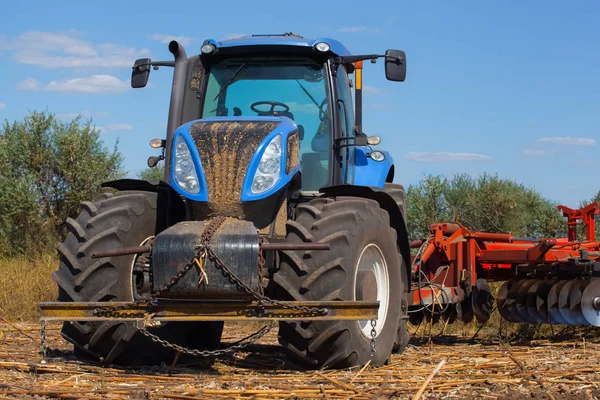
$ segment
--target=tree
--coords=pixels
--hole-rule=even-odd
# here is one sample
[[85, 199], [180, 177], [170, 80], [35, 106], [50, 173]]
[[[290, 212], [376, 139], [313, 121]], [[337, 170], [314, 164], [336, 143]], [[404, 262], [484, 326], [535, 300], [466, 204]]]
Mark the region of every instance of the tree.
[[154, 181], [164, 180], [164, 165], [161, 161], [156, 167], [151, 168], [149, 167], [138, 173], [138, 177], [143, 180]]
[[459, 221], [471, 230], [495, 232], [510, 232], [519, 237], [553, 237], [566, 235], [566, 224], [554, 203], [544, 198], [537, 192], [513, 181], [485, 174], [477, 178], [463, 174], [456, 175], [450, 179], [438, 176], [428, 176], [417, 185], [410, 185], [407, 191], [408, 231], [412, 238], [426, 238], [429, 234], [429, 225], [438, 222], [454, 221], [457, 216]]
[[122, 157], [115, 146], [112, 151], [105, 147], [99, 136], [99, 130], [94, 127], [91, 120], [84, 121], [78, 117], [69, 122], [60, 122], [49, 112], [33, 112], [21, 121], [5, 122], [0, 131], [0, 163], [3, 167], [0, 171], [0, 212], [3, 217], [0, 221], [0, 255], [29, 254], [47, 250], [64, 232], [66, 218], [75, 216], [81, 201], [90, 200], [98, 193], [101, 182], [123, 176]]

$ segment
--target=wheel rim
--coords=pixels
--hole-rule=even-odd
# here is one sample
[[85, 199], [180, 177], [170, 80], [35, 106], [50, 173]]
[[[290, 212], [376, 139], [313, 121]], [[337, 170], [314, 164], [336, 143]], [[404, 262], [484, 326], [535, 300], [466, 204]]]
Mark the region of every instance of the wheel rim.
[[[365, 298], [357, 289], [359, 286], [358, 277], [365, 273], [374, 275], [377, 290], [376, 301], [379, 301], [379, 307], [377, 315], [376, 332], [376, 338], [380, 334], [384, 325], [387, 314], [389, 302], [389, 277], [387, 264], [380, 247], [372, 243], [364, 247], [359, 257], [354, 283], [355, 300], [376, 300], [373, 298]], [[362, 333], [367, 338], [371, 339], [371, 332], [372, 328], [369, 320], [361, 320], [357, 322]]]
[[[138, 254], [133, 257], [130, 267], [132, 279], [131, 283], [132, 295], [132, 299], [136, 300], [150, 293], [149, 270], [149, 265], [145, 262], [149, 257], [149, 253], [144, 253], [142, 254]], [[140, 243], [140, 247], [146, 245], [154, 240], [155, 236], [149, 236]]]

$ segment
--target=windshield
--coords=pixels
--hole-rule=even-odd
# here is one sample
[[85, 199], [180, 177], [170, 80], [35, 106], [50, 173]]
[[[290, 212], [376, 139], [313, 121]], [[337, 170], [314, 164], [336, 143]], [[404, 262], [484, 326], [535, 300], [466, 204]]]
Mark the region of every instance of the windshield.
[[300, 156], [302, 171], [302, 190], [317, 190], [328, 182], [329, 147], [329, 93], [324, 64], [319, 64], [309, 59], [286, 59], [250, 57], [238, 59], [227, 59], [212, 65], [210, 69], [202, 113], [202, 117], [269, 116], [284, 116], [292, 119], [298, 125], [300, 137]]

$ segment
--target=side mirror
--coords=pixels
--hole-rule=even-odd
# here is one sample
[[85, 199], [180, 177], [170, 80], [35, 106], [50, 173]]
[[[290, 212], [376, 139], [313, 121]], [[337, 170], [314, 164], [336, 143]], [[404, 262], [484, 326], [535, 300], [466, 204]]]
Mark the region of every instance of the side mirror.
[[390, 49], [386, 51], [385, 68], [385, 72], [387, 80], [394, 81], [403, 82], [406, 77], [406, 56], [404, 51]]
[[136, 60], [133, 67], [131, 79], [131, 88], [142, 88], [146, 86], [148, 81], [151, 67], [151, 59], [147, 58], [142, 58]]

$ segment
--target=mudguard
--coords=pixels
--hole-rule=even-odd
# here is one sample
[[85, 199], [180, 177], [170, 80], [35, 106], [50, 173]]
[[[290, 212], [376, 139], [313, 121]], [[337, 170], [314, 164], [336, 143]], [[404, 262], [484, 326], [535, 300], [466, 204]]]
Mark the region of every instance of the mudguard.
[[411, 281], [410, 258], [410, 250], [408, 234], [405, 222], [400, 209], [392, 197], [381, 188], [370, 186], [344, 185], [335, 185], [321, 188], [320, 192], [328, 196], [349, 196], [366, 198], [374, 200], [378, 202], [381, 208], [385, 209], [389, 213], [391, 226], [397, 231], [397, 241], [400, 252], [405, 264], [406, 270], [406, 277], [405, 282], [409, 285]]
[[393, 167], [393, 159], [387, 151], [380, 151], [385, 155], [385, 159], [382, 161], [376, 161], [367, 156], [367, 147], [356, 147], [355, 152], [355, 162], [354, 185], [382, 188], [389, 174]]
[[120, 191], [141, 191], [158, 193], [157, 204], [157, 209], [162, 211], [157, 214], [164, 218], [165, 227], [170, 226], [186, 219], [186, 206], [184, 201], [180, 195], [167, 183], [163, 181], [152, 181], [132, 179], [120, 179], [102, 183], [100, 187], [111, 188]]

